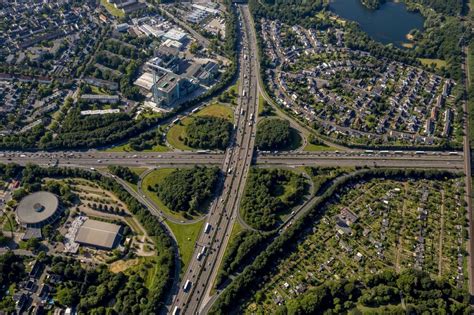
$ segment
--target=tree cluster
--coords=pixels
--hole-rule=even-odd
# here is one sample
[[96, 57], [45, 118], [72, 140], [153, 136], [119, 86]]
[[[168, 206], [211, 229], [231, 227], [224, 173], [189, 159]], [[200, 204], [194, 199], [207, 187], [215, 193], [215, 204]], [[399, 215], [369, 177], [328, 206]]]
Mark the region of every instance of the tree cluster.
[[[2, 291], [7, 290], [13, 284], [15, 284], [24, 279], [26, 275], [24, 261], [22, 257], [15, 255], [12, 251], [8, 251], [0, 256], [0, 283], [2, 287]], [[6, 295], [2, 293], [0, 296], [0, 309], [6, 313], [10, 313], [11, 314], [15, 313], [15, 303], [10, 295]]]
[[139, 180], [139, 176], [128, 168], [123, 166], [117, 165], [108, 165], [108, 170], [114, 175], [119, 177], [120, 178], [133, 184], [137, 184]]
[[270, 0], [260, 1], [252, 0], [248, 3], [252, 7], [252, 12], [257, 18], [264, 17], [274, 20], [279, 20], [290, 25], [294, 25], [299, 23], [305, 19], [313, 16], [322, 9], [326, 7], [326, 0], [311, 0], [307, 1], [303, 0], [294, 0], [290, 1], [284, 0]]
[[[286, 170], [276, 169], [266, 169], [252, 168], [248, 180], [242, 199], [241, 208], [242, 215], [246, 222], [255, 229], [268, 231], [274, 229], [279, 222], [281, 213], [290, 210], [304, 195], [306, 190], [304, 177]], [[285, 186], [293, 186], [291, 192], [284, 198], [281, 197], [285, 191]]]
[[194, 166], [193, 168], [187, 169], [178, 169], [173, 172], [164, 178], [163, 182], [156, 186], [157, 194], [167, 207], [174, 211], [181, 211], [188, 214], [192, 214], [197, 211], [202, 211], [202, 204], [213, 195], [213, 191], [216, 189], [219, 175], [219, 168], [215, 167], [206, 167]]
[[[95, 269], [84, 269], [77, 260], [67, 259], [59, 257], [53, 257], [51, 271], [55, 274], [62, 276], [63, 281], [57, 289], [56, 297], [59, 304], [65, 307], [72, 307], [77, 305], [79, 313], [88, 313], [105, 314], [111, 312], [117, 314], [141, 314], [147, 311], [147, 302], [148, 290], [144, 284], [146, 280], [137, 275], [126, 275], [121, 272], [117, 273], [113, 273], [108, 270], [107, 266], [102, 265]], [[81, 282], [80, 286], [76, 285]]]
[[257, 131], [256, 140], [256, 146], [261, 150], [274, 150], [283, 149], [289, 146], [291, 142], [291, 130], [289, 121], [276, 118], [269, 119], [265, 119], [259, 123]]
[[229, 142], [232, 129], [232, 124], [227, 119], [211, 116], [206, 116], [202, 117], [195, 117], [190, 124], [186, 126], [186, 136], [184, 139], [184, 143], [192, 148], [209, 149], [216, 149], [225, 150]]
[[231, 275], [243, 269], [244, 266], [248, 264], [248, 261], [255, 257], [259, 253], [259, 249], [263, 248], [264, 243], [268, 236], [254, 231], [244, 230], [237, 235], [232, 241], [226, 250], [226, 254], [223, 260], [221, 269], [220, 269], [216, 279], [216, 287], [218, 287], [227, 281]]
[[[398, 274], [393, 270], [385, 270], [377, 274], [368, 276], [364, 281], [354, 280], [345, 280], [328, 281], [323, 284], [309, 290], [295, 299], [290, 300], [279, 309], [280, 314], [310, 314], [331, 312], [335, 314], [344, 313], [353, 309], [359, 304], [366, 307], [376, 308], [383, 313], [390, 311], [391, 314], [424, 314], [441, 312], [452, 314], [463, 314], [469, 307], [469, 296], [464, 290], [451, 287], [446, 279], [432, 279], [428, 273], [412, 269], [407, 269]], [[402, 308], [402, 297], [407, 309]]]

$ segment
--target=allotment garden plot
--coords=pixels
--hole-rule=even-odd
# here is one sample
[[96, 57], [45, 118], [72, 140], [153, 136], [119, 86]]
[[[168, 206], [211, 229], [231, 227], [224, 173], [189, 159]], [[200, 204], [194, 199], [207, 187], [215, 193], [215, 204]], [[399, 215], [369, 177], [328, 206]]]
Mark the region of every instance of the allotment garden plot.
[[326, 281], [347, 278], [363, 279], [367, 274], [374, 274], [382, 270], [390, 269], [400, 272], [407, 269], [419, 269], [427, 272], [434, 278], [440, 277], [446, 279], [453, 287], [462, 288], [467, 284], [466, 261], [466, 215], [463, 196], [464, 192], [462, 178], [455, 178], [443, 181], [427, 180], [414, 180], [404, 181], [376, 179], [346, 187], [340, 195], [336, 195], [336, 201], [323, 207], [325, 214], [314, 225], [311, 232], [298, 246], [296, 251], [279, 265], [265, 284], [248, 306], [247, 311], [252, 312], [258, 309], [270, 312], [279, 305]]

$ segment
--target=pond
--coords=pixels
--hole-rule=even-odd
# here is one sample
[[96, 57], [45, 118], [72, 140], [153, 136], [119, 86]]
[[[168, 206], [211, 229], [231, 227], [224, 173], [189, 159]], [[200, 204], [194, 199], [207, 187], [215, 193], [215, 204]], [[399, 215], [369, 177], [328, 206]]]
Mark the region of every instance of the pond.
[[381, 5], [379, 9], [375, 10], [371, 10], [362, 5], [360, 0], [332, 0], [329, 7], [331, 11], [345, 19], [354, 21], [359, 23], [361, 29], [374, 39], [385, 44], [392, 43], [398, 47], [403, 47], [403, 44], [409, 42], [405, 36], [413, 29], [423, 30], [424, 18], [420, 13], [407, 11], [405, 4], [397, 2], [388, 2]]

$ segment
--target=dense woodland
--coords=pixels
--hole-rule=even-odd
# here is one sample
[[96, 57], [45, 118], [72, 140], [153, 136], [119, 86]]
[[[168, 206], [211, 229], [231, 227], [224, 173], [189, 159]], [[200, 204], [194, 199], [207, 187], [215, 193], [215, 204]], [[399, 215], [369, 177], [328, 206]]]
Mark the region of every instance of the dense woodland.
[[[352, 310], [354, 314], [359, 313], [354, 308], [358, 305], [374, 308], [374, 313], [405, 314], [431, 314], [443, 312], [451, 314], [464, 314], [469, 307], [469, 295], [462, 289], [452, 288], [445, 279], [434, 279], [427, 273], [412, 269], [408, 269], [398, 273], [392, 270], [386, 270], [374, 275], [368, 275], [364, 281], [346, 279], [329, 281], [309, 290], [296, 298], [288, 301], [278, 310], [280, 314], [314, 314], [318, 313], [339, 314]], [[405, 304], [403, 308], [401, 298]]]
[[184, 144], [193, 148], [206, 149], [216, 149], [225, 150], [229, 142], [232, 129], [232, 124], [227, 119], [211, 116], [206, 116], [202, 117], [194, 117], [189, 125], [186, 126], [186, 136], [184, 139]]
[[247, 184], [242, 198], [241, 209], [242, 216], [247, 223], [255, 229], [269, 231], [275, 228], [280, 221], [280, 215], [291, 210], [291, 208], [301, 201], [305, 194], [306, 190], [306, 185], [304, 177], [286, 170], [278, 169], [269, 169], [251, 168]]
[[293, 0], [289, 1], [283, 0], [268, 0], [260, 1], [252, 0], [248, 3], [252, 8], [252, 13], [258, 17], [267, 17], [271, 19], [280, 20], [290, 24], [296, 24], [309, 17], [315, 16], [317, 12], [326, 7], [328, 0]]
[[137, 184], [139, 180], [139, 176], [128, 168], [129, 167], [125, 167], [118, 165], [110, 165], [107, 167], [111, 174], [119, 177], [120, 178], [133, 184]]
[[9, 251], [4, 254], [0, 255], [0, 285], [1, 283], [0, 292], [0, 309], [8, 313], [15, 313], [15, 304], [13, 300], [5, 296], [5, 290], [9, 289], [10, 286], [22, 280], [26, 275], [24, 261], [24, 259], [20, 256], [15, 255], [13, 252]]
[[221, 268], [217, 276], [215, 285], [217, 289], [226, 282], [230, 280], [230, 276], [237, 272], [241, 271], [248, 263], [252, 259], [260, 252], [260, 249], [264, 248], [265, 242], [269, 237], [268, 234], [264, 234], [257, 232], [248, 230], [244, 230], [234, 237], [226, 250], [226, 254], [223, 260]]
[[289, 146], [291, 141], [291, 132], [290, 125], [289, 121], [275, 118], [262, 120], [258, 125], [257, 133], [256, 138], [256, 146], [261, 150], [276, 150], [283, 149]]
[[[34, 187], [40, 185], [43, 178], [72, 178], [76, 177], [90, 180], [98, 184], [103, 188], [114, 193], [121, 201], [125, 203], [130, 211], [141, 223], [154, 243], [157, 253], [154, 257], [155, 265], [152, 273], [148, 275], [152, 281], [146, 292], [140, 290], [136, 286], [136, 292], [145, 294], [133, 302], [141, 305], [131, 304], [123, 307], [131, 307], [126, 309], [136, 310], [142, 313], [158, 313], [168, 293], [171, 282], [171, 278], [174, 273], [174, 251], [171, 239], [157, 217], [153, 215], [140, 203], [119, 184], [111, 178], [106, 177], [97, 172], [92, 172], [75, 168], [44, 168], [34, 165], [28, 165], [24, 167], [13, 164], [0, 164], [0, 179], [7, 180], [21, 175], [21, 185], [28, 190], [31, 188], [34, 192]], [[88, 297], [93, 301], [95, 293], [91, 291], [91, 294], [84, 293], [84, 297]], [[90, 286], [92, 290], [97, 290], [97, 286]], [[105, 284], [101, 290], [108, 290]], [[97, 306], [104, 306], [99, 301]], [[128, 313], [126, 310], [121, 313]]]
[[[409, 4], [420, 4], [427, 7], [431, 8], [437, 12], [449, 15], [457, 15], [461, 13], [463, 9], [463, 0], [402, 0]], [[388, 0], [360, 0], [363, 5], [371, 9], [376, 9], [380, 7], [384, 3]]]
[[[108, 314], [112, 313], [119, 314], [141, 314], [149, 310], [147, 306], [149, 303], [147, 297], [149, 293], [144, 280], [140, 275], [134, 273], [126, 275], [122, 272], [116, 273], [111, 273], [106, 265], [102, 265], [94, 269], [84, 269], [77, 260], [64, 258], [55, 255], [48, 264], [51, 266], [51, 272], [62, 277], [63, 282], [55, 288], [58, 305], [59, 304], [64, 307], [71, 307], [77, 305], [77, 309], [80, 314]], [[81, 282], [80, 286], [76, 285]]]
[[[359, 172], [338, 182], [336, 185], [332, 186], [325, 191], [314, 205], [312, 209], [299, 218], [282, 234], [275, 237], [267, 248], [254, 259], [251, 264], [244, 269], [242, 273], [237, 276], [233, 280], [222, 293], [208, 314], [228, 314], [232, 311], [238, 310], [240, 306], [245, 304], [246, 299], [258, 289], [254, 284], [264, 280], [266, 275], [284, 258], [292, 252], [300, 240], [304, 238], [306, 231], [310, 231], [315, 221], [321, 218], [324, 214], [324, 206], [333, 200], [334, 196], [345, 186], [374, 178], [413, 179], [421, 178], [432, 179], [444, 179], [457, 176], [453, 173], [438, 171], [410, 170], [384, 169], [374, 169]], [[426, 305], [435, 305], [434, 300], [439, 299], [431, 294], [424, 297]], [[444, 295], [454, 299], [459, 297], [458, 291], [453, 290], [450, 292], [443, 292]], [[468, 293], [461, 290], [462, 295]]]
[[212, 197], [216, 189], [219, 177], [219, 168], [215, 167], [206, 167], [194, 166], [193, 168], [187, 169], [178, 169], [163, 179], [163, 182], [154, 187], [148, 187], [157, 192], [158, 196], [168, 208], [174, 211], [179, 211], [191, 215], [197, 212], [204, 212], [203, 206], [208, 199]]

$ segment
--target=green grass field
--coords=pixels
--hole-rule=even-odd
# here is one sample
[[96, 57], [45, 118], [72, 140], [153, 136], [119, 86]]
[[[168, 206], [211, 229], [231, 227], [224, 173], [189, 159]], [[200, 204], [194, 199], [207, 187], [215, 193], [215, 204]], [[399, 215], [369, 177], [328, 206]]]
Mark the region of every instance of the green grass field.
[[446, 67], [447, 64], [445, 60], [437, 59], [422, 58], [418, 58], [423, 65], [425, 65], [429, 66], [433, 63], [435, 64], [437, 68], [441, 69], [442, 67]]
[[181, 269], [181, 274], [185, 271], [187, 266], [191, 259], [194, 251], [195, 245], [204, 224], [206, 220], [202, 220], [192, 224], [178, 224], [168, 221], [166, 222], [172, 231], [177, 241], [179, 249], [182, 262]]
[[190, 147], [184, 144], [183, 140], [186, 134], [186, 126], [190, 124], [192, 122], [192, 118], [188, 117], [186, 117], [176, 124], [171, 127], [167, 134], [167, 140], [170, 145], [175, 148], [181, 150], [186, 150], [191, 151], [194, 150]]
[[212, 116], [227, 119], [231, 122], [233, 122], [234, 116], [232, 108], [228, 106], [216, 103], [206, 107], [194, 114], [181, 120], [180, 123], [174, 125], [170, 129], [167, 134], [167, 140], [170, 145], [177, 149], [182, 150], [192, 151], [194, 149], [184, 144], [183, 140], [186, 135], [186, 126], [192, 122], [193, 116]]
[[113, 15], [117, 17], [124, 17], [125, 15], [123, 11], [115, 8], [113, 5], [113, 4], [108, 3], [107, 0], [100, 0], [100, 4], [105, 7], [108, 12]]
[[[123, 144], [123, 145], [112, 147], [105, 150], [107, 152], [133, 152], [136, 150], [131, 149], [129, 145], [130, 144]], [[149, 149], [141, 151], [142, 152], [167, 152], [171, 150], [166, 146], [164, 145], [156, 145], [151, 149]]]
[[324, 145], [317, 145], [309, 143], [303, 148], [303, 151], [313, 152], [320, 151], [335, 151], [336, 149], [336, 148]]
[[260, 94], [259, 95], [258, 110], [259, 116], [263, 111], [264, 101], [264, 97]]
[[108, 95], [108, 94], [104, 89], [94, 86], [90, 86], [91, 88], [91, 93], [94, 94], [104, 95]]

